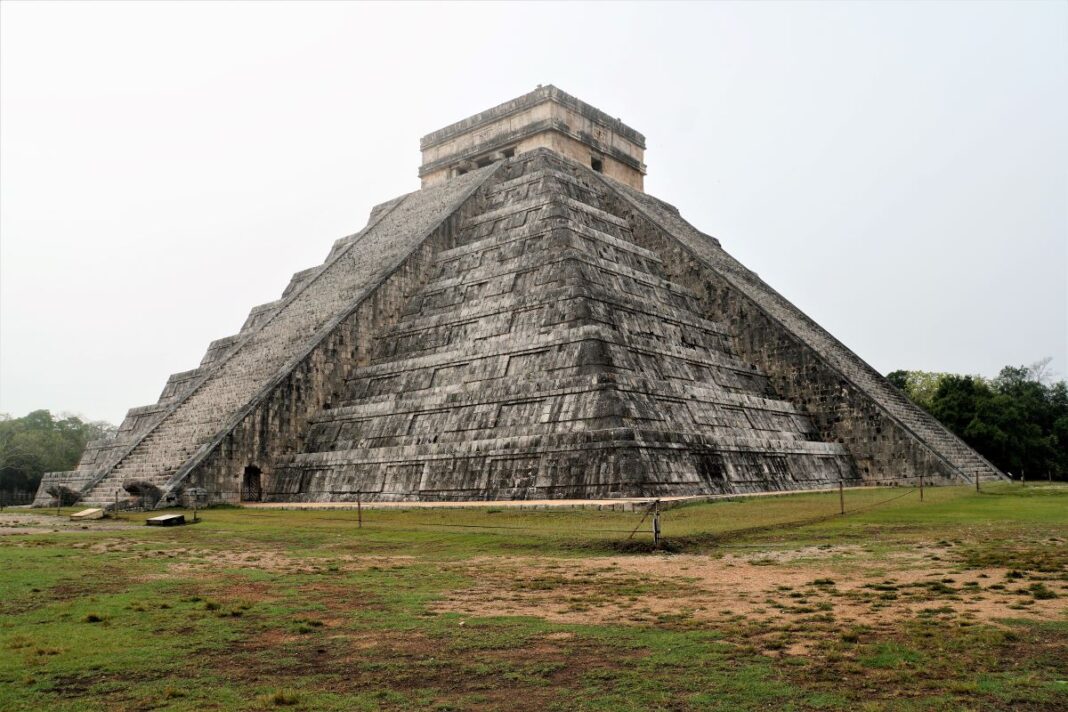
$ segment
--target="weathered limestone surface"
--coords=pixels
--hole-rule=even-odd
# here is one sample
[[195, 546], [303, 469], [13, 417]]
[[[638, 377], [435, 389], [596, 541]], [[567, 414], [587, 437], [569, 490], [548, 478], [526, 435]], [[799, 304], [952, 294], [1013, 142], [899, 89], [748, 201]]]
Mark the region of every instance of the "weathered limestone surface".
[[419, 169], [423, 187], [436, 184], [489, 162], [543, 148], [547, 148], [582, 165], [593, 166], [614, 179], [640, 190], [643, 186], [645, 170], [644, 157], [645, 137], [631, 127], [552, 85], [548, 85], [426, 135], [420, 141], [423, 162]]
[[[212, 343], [202, 365], [191, 378], [179, 373], [168, 382], [159, 404], [130, 412], [117, 440], [94, 449], [78, 471], [85, 503], [105, 504], [126, 498], [123, 482], [140, 481], [155, 483], [168, 496], [181, 479], [218, 445], [220, 438], [237, 426], [244, 411], [264, 397], [300, 364], [310, 347], [325, 339], [343, 318], [382, 283], [416, 247], [454, 212], [497, 167], [492, 167], [391, 202], [363, 231], [335, 247], [325, 265], [312, 275], [297, 274], [298, 285], [283, 300], [253, 310], [243, 332], [232, 339]], [[345, 367], [341, 360], [326, 364], [317, 372], [321, 380], [329, 380], [328, 372]], [[293, 410], [285, 415], [299, 420], [303, 414]], [[313, 412], [319, 405], [297, 400]], [[91, 467], [89, 476], [84, 475], [83, 465]]]
[[1003, 474], [888, 382], [883, 376], [721, 248], [719, 241], [700, 232], [683, 220], [676, 209], [652, 197], [619, 184], [614, 184], [618, 194], [635, 209], [627, 214], [635, 224], [640, 244], [660, 249], [674, 278], [700, 291], [710, 313], [729, 324], [740, 354], [770, 375], [775, 391], [800, 406], [813, 417], [822, 440], [845, 443], [862, 473], [868, 478], [901, 478], [938, 473], [950, 479], [1003, 478]]
[[305, 448], [269, 478], [264, 497], [281, 500], [558, 498], [685, 494], [824, 486], [857, 477], [844, 447], [815, 440], [815, 429], [802, 411], [774, 396], [763, 373], [734, 356], [728, 329], [698, 315], [700, 304], [694, 293], [664, 278], [660, 256], [633, 243], [629, 222], [607, 210], [612, 189], [546, 151], [506, 163], [486, 190], [486, 210], [463, 223], [455, 248], [436, 254], [432, 279], [412, 296], [402, 319], [378, 337], [372, 360], [348, 377], [346, 400], [315, 416]]
[[211, 501], [270, 500], [280, 501], [601, 498], [798, 489], [924, 476], [930, 481], [1001, 477], [999, 472], [892, 387], [883, 377], [662, 202], [548, 148], [539, 148], [383, 203], [362, 232], [335, 242], [324, 264], [296, 273], [278, 300], [253, 308], [238, 334], [213, 341], [197, 368], [170, 376], [156, 404], [130, 409], [115, 438], [91, 442], [75, 472], [46, 474], [36, 503], [50, 504], [53, 492], [80, 492], [84, 503], [106, 505], [149, 490], [171, 504], [191, 488], [204, 489]]

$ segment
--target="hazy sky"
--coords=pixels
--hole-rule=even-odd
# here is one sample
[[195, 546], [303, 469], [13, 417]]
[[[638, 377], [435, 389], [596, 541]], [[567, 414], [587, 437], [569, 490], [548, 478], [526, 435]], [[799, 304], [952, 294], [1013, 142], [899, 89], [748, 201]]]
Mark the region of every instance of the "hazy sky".
[[196, 367], [209, 341], [237, 332], [251, 306], [277, 299], [293, 272], [321, 263], [334, 239], [361, 229], [372, 205], [418, 187], [419, 136], [549, 82], [622, 119], [647, 136], [647, 191], [678, 206], [684, 215], [882, 372], [900, 368], [995, 374], [1001, 366], [1052, 357], [1060, 375], [1068, 369], [1068, 3], [865, 3], [393, 5], [326, 3], [4, 3], [0, 7], [0, 410], [19, 415], [40, 407], [120, 422], [127, 408], [155, 402], [168, 374]]

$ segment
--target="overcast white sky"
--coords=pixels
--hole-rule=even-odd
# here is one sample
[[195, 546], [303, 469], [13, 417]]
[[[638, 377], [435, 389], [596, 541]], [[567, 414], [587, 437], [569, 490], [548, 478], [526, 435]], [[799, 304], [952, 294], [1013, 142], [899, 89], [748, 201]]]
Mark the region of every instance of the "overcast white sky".
[[119, 422], [128, 407], [154, 403], [168, 374], [196, 367], [209, 341], [237, 332], [251, 306], [276, 299], [293, 272], [322, 262], [333, 240], [362, 228], [372, 205], [418, 187], [419, 136], [550, 82], [632, 125], [647, 136], [647, 191], [680, 207], [682, 214], [884, 373], [899, 368], [994, 374], [1003, 366], [1052, 357], [1060, 375], [1068, 368], [1068, 3], [868, 3], [393, 5], [326, 3], [4, 3], [0, 7], [0, 410], [19, 415], [40, 407]]

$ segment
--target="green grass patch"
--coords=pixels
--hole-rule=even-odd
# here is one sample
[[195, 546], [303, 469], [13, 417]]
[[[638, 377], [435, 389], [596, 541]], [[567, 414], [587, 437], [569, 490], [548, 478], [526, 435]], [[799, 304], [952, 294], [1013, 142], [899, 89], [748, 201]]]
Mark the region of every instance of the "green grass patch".
[[[353, 512], [209, 509], [196, 527], [43, 533], [0, 537], [0, 710], [269, 709], [368, 710], [446, 709], [645, 710], [1055, 709], [1067, 705], [1068, 622], [1012, 618], [1012, 608], [994, 625], [961, 615], [962, 599], [982, 595], [1036, 610], [1065, 601], [1068, 488], [998, 485], [979, 495], [967, 488], [929, 488], [923, 503], [896, 490], [847, 491], [847, 517], [838, 516], [838, 492], [691, 504], [661, 514], [670, 552], [741, 557], [769, 576], [767, 614], [735, 614], [733, 602], [703, 613], [698, 604], [657, 608], [660, 599], [700, 600], [701, 558], [655, 553], [660, 575], [640, 574], [615, 564], [650, 555], [646, 529], [629, 538], [641, 514], [589, 510], [518, 511], [503, 507], [463, 510], [365, 510], [361, 529]], [[464, 591], [477, 591], [477, 601], [543, 596], [570, 603], [571, 623], [540, 615], [470, 615], [443, 609], [438, 604]], [[852, 619], [837, 610], [845, 603], [856, 606], [911, 605], [914, 612], [891, 625]], [[925, 550], [938, 575], [908, 585], [906, 554]], [[962, 583], [972, 569], [1006, 569], [1009, 577]], [[595, 614], [618, 604], [633, 606], [615, 617]]]

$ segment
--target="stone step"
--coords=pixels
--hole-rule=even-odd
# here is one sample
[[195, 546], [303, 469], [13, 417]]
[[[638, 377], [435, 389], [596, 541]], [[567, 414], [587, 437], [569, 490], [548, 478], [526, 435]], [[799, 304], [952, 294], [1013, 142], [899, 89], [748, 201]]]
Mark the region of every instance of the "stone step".
[[678, 343], [686, 352], [676, 353], [678, 357], [704, 363], [706, 353], [730, 353], [730, 337], [717, 330], [709, 330], [671, 322], [668, 318], [659, 319], [654, 315], [616, 310], [609, 305], [580, 298], [543, 304], [542, 308], [503, 312], [488, 318], [448, 323], [441, 327], [405, 332], [378, 341], [372, 351], [372, 367], [403, 360], [430, 358], [465, 348], [474, 348], [473, 342], [494, 339], [506, 340], [510, 343], [525, 343], [529, 340], [539, 340], [544, 333], [587, 327], [597, 327], [615, 335], [612, 342], [638, 345], [655, 344], [654, 348], [662, 349], [664, 344]]
[[[684, 363], [729, 370], [743, 375], [762, 376], [754, 367], [744, 362], [717, 352], [663, 343], [636, 335], [625, 335], [599, 324], [554, 329], [546, 333], [528, 334], [519, 342], [509, 334], [481, 339], [427, 356], [420, 356], [390, 360], [357, 368], [347, 378], [350, 383], [357, 380], [431, 369], [437, 370], [478, 361], [501, 376], [515, 376], [517, 371], [508, 372], [511, 359], [528, 354], [543, 352], [551, 347], [573, 345], [591, 341], [618, 348], [621, 361], [616, 367], [622, 369], [628, 368], [625, 353], [630, 353], [672, 357]], [[579, 364], [562, 362], [559, 366]], [[524, 372], [540, 370], [527, 367]]]
[[474, 259], [492, 251], [504, 249], [549, 235], [558, 230], [565, 230], [577, 236], [607, 247], [630, 253], [653, 263], [663, 264], [662, 259], [656, 253], [642, 247], [626, 238], [593, 228], [569, 217], [556, 217], [551, 224], [545, 222], [533, 221], [493, 233], [485, 238], [468, 242], [457, 247], [442, 251], [435, 256], [434, 263], [439, 266], [465, 258]]
[[431, 459], [439, 457], [460, 457], [476, 453], [483, 457], [499, 455], [526, 456], [541, 452], [564, 452], [579, 448], [618, 447], [622, 443], [675, 450], [691, 450], [695, 448], [708, 448], [724, 452], [795, 453], [830, 457], [844, 454], [846, 449], [841, 444], [798, 440], [780, 440], [772, 437], [712, 438], [705, 434], [630, 428], [529, 435], [520, 433], [497, 438], [444, 443], [429, 443], [377, 448], [360, 448], [297, 454], [292, 457], [291, 464], [307, 467], [336, 466], [340, 464], [378, 462], [384, 463]]
[[[441, 425], [401, 419], [391, 427], [352, 437], [330, 434], [331, 445], [328, 449], [309, 448], [307, 452], [328, 452], [342, 450], [369, 450], [429, 444], [465, 443], [472, 441], [488, 442], [500, 436], [501, 427], [495, 410], [485, 418], [469, 419], [462, 428], [452, 429]], [[640, 429], [662, 427], [682, 436], [716, 437], [717, 441], [729, 440], [736, 441], [762, 438], [781, 443], [814, 441], [790, 430], [760, 429], [749, 427], [722, 427], [680, 423], [666, 420], [649, 420], [625, 417], [618, 420], [618, 427]], [[603, 418], [592, 416], [583, 418], [556, 419], [544, 422], [532, 422], [531, 418], [514, 420], [510, 418], [507, 425], [509, 432], [531, 437], [583, 432], [603, 428]]]
[[[604, 373], [561, 376], [553, 376], [542, 373], [530, 373], [496, 383], [489, 396], [491, 403], [497, 397], [514, 400], [528, 394], [532, 396], [555, 395], [587, 390], [591, 387], [610, 388], [623, 392], [652, 393], [665, 398], [719, 404], [727, 407], [766, 410], [790, 414], [805, 415], [795, 405], [787, 401], [762, 396], [740, 390], [728, 390], [718, 385], [692, 381], [656, 379], [643, 374], [609, 372]], [[486, 384], [474, 381], [441, 386], [430, 391], [413, 392], [403, 391], [380, 396], [371, 396], [344, 403], [317, 416], [312, 420], [381, 415], [391, 411], [412, 412], [419, 410], [478, 403]]]
[[459, 276], [432, 280], [421, 291], [423, 296], [447, 290], [460, 290], [487, 283], [499, 282], [501, 286], [487, 294], [484, 290], [477, 294], [477, 299], [510, 291], [520, 275], [528, 273], [549, 273], [539, 275], [536, 284], [540, 286], [553, 283], [566, 276], [566, 272], [560, 272], [564, 265], [584, 265], [591, 269], [591, 275], [586, 280], [593, 284], [601, 284], [592, 276], [619, 277], [635, 281], [645, 294], [650, 289], [696, 298], [694, 293], [658, 275], [618, 263], [606, 261], [573, 247], [524, 255], [514, 260], [489, 265], [468, 271]]
[[655, 319], [664, 323], [694, 329], [727, 337], [731, 334], [724, 325], [678, 309], [668, 310], [662, 304], [648, 300], [640, 300], [628, 294], [609, 290], [599, 285], [586, 285], [568, 284], [524, 294], [511, 292], [484, 299], [474, 303], [464, 303], [453, 309], [430, 315], [418, 313], [405, 315], [389, 329], [375, 336], [375, 341], [386, 341], [435, 328], [441, 328], [525, 312], [549, 305], [561, 305], [577, 300], [603, 305], [604, 309]]

